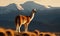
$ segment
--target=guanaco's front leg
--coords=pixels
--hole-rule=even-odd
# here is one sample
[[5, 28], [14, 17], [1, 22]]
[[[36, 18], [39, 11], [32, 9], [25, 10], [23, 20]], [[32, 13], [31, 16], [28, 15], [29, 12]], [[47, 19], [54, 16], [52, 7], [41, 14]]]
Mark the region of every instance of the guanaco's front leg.
[[19, 32], [21, 32], [21, 28], [22, 24], [20, 24], [19, 28]]
[[30, 22], [28, 23], [26, 23], [25, 26], [25, 32], [29, 31], [28, 30], [28, 26]]

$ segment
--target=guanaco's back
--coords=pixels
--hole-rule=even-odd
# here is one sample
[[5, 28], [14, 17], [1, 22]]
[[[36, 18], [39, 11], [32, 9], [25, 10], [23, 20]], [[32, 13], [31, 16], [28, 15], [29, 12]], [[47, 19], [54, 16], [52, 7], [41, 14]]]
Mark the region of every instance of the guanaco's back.
[[18, 22], [19, 25], [22, 24], [28, 23], [30, 21], [30, 17], [28, 16], [18, 15], [16, 18], [16, 25]]

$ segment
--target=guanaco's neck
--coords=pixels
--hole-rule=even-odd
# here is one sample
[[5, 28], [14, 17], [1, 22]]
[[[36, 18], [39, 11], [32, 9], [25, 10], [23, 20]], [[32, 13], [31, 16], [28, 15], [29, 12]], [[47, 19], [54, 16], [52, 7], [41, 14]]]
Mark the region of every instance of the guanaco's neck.
[[30, 16], [31, 20], [30, 18], [30, 21], [34, 18], [35, 14], [32, 10], [32, 12]]

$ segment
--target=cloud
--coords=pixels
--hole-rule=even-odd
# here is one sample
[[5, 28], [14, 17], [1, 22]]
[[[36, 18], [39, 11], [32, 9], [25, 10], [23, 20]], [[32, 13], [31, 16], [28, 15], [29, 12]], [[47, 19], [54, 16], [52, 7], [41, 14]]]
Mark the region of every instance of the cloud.
[[22, 6], [18, 5], [16, 5], [18, 10], [24, 10], [24, 8]]

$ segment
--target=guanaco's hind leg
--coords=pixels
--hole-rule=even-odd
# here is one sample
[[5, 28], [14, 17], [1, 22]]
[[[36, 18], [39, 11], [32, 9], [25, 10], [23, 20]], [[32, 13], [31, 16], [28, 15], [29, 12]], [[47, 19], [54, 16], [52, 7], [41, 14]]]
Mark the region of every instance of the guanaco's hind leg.
[[19, 32], [19, 29], [18, 31], [19, 27], [19, 24], [17, 24], [16, 27], [16, 32]]
[[20, 17], [18, 15], [15, 19], [16, 28], [16, 32], [19, 32], [19, 28], [20, 22], [19, 23], [20, 19], [19, 21]]

